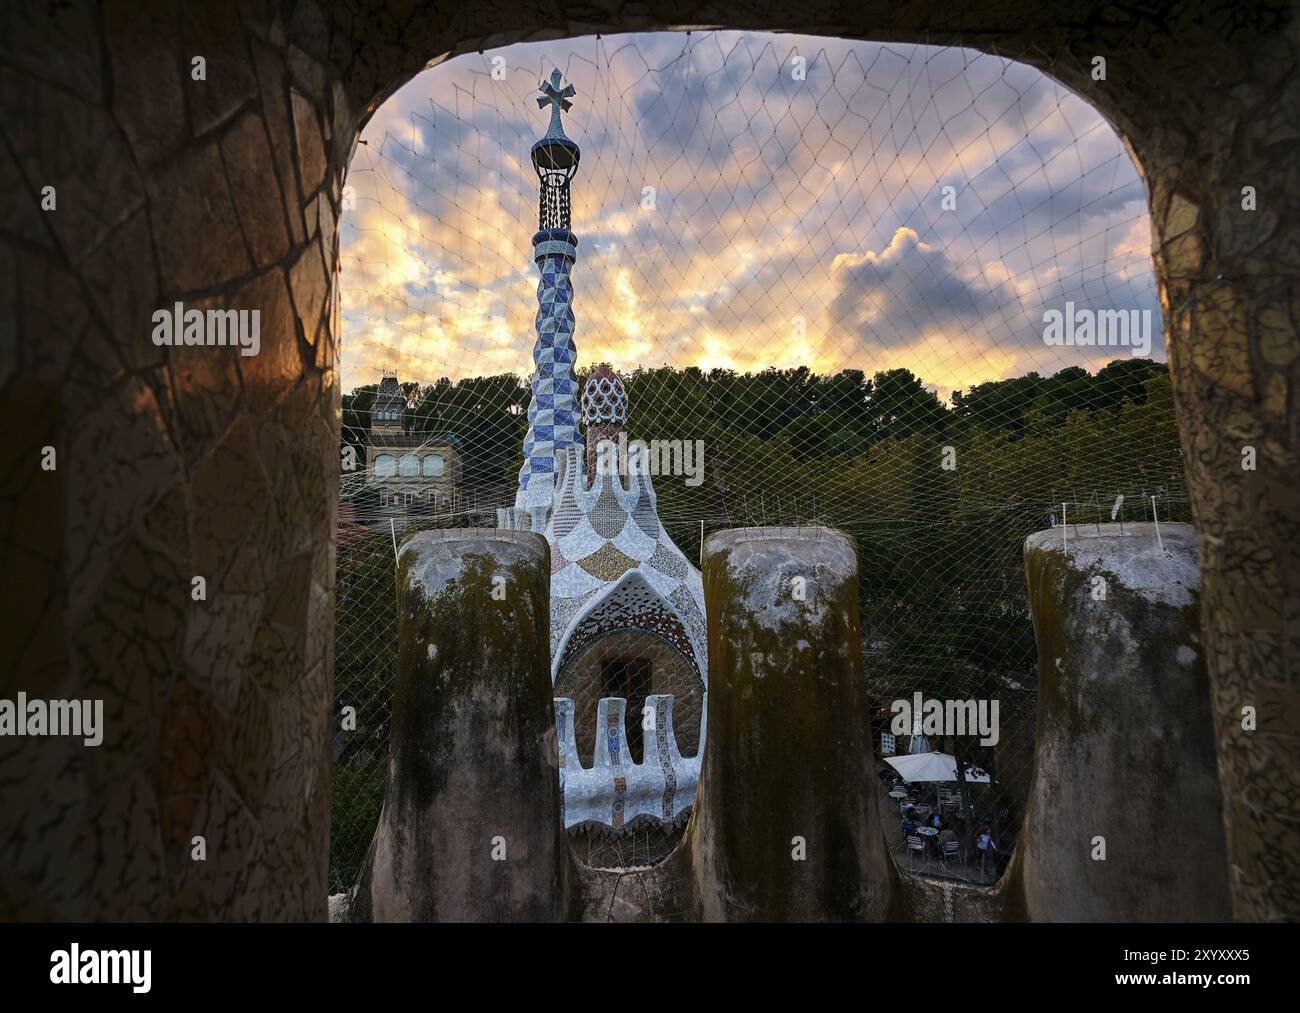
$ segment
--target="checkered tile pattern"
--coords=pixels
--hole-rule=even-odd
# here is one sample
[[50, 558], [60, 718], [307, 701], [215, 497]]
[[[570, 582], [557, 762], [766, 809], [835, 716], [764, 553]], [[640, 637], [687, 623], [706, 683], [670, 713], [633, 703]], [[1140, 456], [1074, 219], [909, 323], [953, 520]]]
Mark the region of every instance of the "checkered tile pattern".
[[[567, 462], [545, 533], [552, 552], [551, 597], [551, 650], [553, 683], [570, 657], [575, 657], [591, 634], [614, 628], [647, 630], [668, 641], [692, 662], [703, 684], [707, 685], [707, 637], [701, 576], [659, 524], [656, 499], [650, 474], [637, 474], [626, 489], [618, 475], [596, 475], [588, 489], [586, 467], [580, 447], [559, 454]], [[619, 602], [616, 621], [608, 606]]]
[[557, 453], [567, 447], [581, 444], [574, 363], [576, 356], [570, 275], [573, 257], [565, 253], [547, 253], [538, 257], [540, 276], [537, 293], [536, 338], [533, 354], [535, 369], [528, 415], [529, 425], [524, 444], [524, 461], [519, 474], [519, 500], [530, 502], [542, 496], [548, 503], [554, 487]]

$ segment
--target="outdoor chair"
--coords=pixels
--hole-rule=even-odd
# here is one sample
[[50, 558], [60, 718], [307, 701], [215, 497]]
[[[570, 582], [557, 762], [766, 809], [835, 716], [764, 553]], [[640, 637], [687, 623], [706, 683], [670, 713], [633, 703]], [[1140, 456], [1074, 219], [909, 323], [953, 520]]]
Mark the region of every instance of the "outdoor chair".
[[915, 853], [920, 853], [923, 861], [924, 855], [925, 845], [921, 837], [917, 835], [909, 835], [906, 839], [907, 848], [909, 856], [909, 868], [911, 868], [911, 862], [912, 858]]
[[943, 845], [940, 860], [946, 864], [950, 861], [955, 860], [964, 867], [964, 859], [961, 853], [960, 843], [956, 841], [949, 841]]

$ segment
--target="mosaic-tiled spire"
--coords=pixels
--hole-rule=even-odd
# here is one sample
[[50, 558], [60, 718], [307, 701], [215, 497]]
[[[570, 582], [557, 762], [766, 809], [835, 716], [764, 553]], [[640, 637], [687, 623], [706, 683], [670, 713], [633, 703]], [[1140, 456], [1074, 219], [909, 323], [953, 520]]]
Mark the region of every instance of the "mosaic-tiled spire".
[[575, 93], [571, 84], [561, 88], [561, 74], [557, 68], [541, 87], [538, 107], [551, 106], [551, 118], [547, 133], [532, 146], [532, 161], [540, 179], [539, 230], [534, 237], [534, 258], [540, 274], [537, 292], [536, 338], [533, 354], [535, 367], [524, 448], [524, 461], [520, 471], [515, 507], [529, 512], [531, 529], [544, 531], [554, 495], [558, 455], [569, 446], [581, 446], [574, 369], [576, 355], [570, 271], [576, 257], [577, 238], [571, 231], [569, 184], [577, 170], [580, 154], [577, 144], [565, 135], [560, 114], [570, 108], [569, 97]]

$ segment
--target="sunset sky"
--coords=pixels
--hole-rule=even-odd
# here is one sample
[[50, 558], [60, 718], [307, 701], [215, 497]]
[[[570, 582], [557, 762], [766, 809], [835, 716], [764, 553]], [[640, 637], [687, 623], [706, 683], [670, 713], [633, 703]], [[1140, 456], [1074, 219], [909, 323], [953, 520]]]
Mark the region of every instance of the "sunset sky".
[[[537, 83], [557, 65], [578, 90], [564, 126], [583, 151], [573, 191], [573, 228], [580, 241], [573, 273], [578, 364], [717, 366], [741, 370], [807, 365], [816, 370], [910, 368], [943, 394], [976, 382], [1079, 364], [1094, 369], [1128, 350], [1044, 346], [1042, 313], [1070, 301], [1087, 308], [1151, 310], [1154, 358], [1164, 358], [1144, 186], [1117, 134], [1087, 103], [1032, 69], [965, 50], [725, 32], [641, 34], [524, 44], [455, 59], [419, 75], [387, 102], [369, 123], [348, 175], [357, 200], [342, 229], [343, 389], [376, 380], [385, 367], [419, 382], [503, 372], [530, 374], [537, 273], [531, 255], [539, 186], [527, 154], [549, 119], [535, 102]], [[955, 188], [956, 210], [942, 208], [944, 186]]]

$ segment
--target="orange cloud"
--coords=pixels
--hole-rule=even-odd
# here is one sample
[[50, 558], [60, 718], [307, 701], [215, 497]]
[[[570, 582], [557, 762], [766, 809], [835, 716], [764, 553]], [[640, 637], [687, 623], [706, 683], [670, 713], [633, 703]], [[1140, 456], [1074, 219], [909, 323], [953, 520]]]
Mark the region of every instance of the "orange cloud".
[[[1155, 299], [1141, 182], [1118, 138], [1096, 111], [1035, 70], [968, 51], [809, 39], [719, 33], [706, 39], [661, 35], [523, 44], [500, 50], [510, 68], [505, 81], [494, 80], [483, 55], [458, 57], [417, 77], [375, 113], [349, 174], [358, 202], [341, 221], [343, 387], [373, 381], [384, 367], [420, 381], [504, 372], [531, 373], [536, 281], [531, 255], [538, 186], [527, 151], [545, 125], [531, 98], [537, 81], [557, 63], [579, 90], [566, 127], [584, 148], [572, 195], [579, 254], [572, 273], [579, 363], [609, 360], [619, 369], [664, 364], [747, 370], [805, 365], [817, 370], [908, 368], [942, 391], [1035, 369], [1049, 373], [1080, 361], [1074, 349], [1046, 348], [1039, 339], [1036, 306], [1078, 287], [1100, 300]], [[810, 56], [808, 78], [798, 88], [784, 74], [791, 46]], [[957, 193], [955, 211], [940, 204], [945, 184]], [[654, 207], [642, 206], [647, 187], [654, 187]]]

